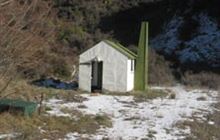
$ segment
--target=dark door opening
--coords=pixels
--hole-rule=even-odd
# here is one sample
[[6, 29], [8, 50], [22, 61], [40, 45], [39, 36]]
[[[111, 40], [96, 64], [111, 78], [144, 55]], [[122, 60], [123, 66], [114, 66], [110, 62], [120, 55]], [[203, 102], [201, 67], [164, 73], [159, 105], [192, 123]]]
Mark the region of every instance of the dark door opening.
[[102, 83], [103, 67], [103, 62], [93, 61], [92, 64], [92, 72], [91, 91], [94, 92], [101, 92], [102, 88]]

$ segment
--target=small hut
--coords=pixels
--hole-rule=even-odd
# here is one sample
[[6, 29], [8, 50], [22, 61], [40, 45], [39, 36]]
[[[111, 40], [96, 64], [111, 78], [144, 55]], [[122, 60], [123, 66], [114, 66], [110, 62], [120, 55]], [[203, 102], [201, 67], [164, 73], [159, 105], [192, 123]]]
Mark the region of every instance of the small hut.
[[96, 90], [104, 90], [122, 92], [126, 92], [132, 90], [134, 85], [134, 74], [135, 64], [136, 54], [135, 54], [124, 47], [121, 44], [112, 42], [113, 41], [106, 40], [102, 41], [80, 55], [79, 70], [79, 88], [86, 91], [90, 92]]
[[142, 22], [140, 36], [138, 47], [138, 53], [137, 55], [120, 44], [107, 40], [102, 41], [97, 44], [91, 48], [81, 54], [79, 60], [79, 89], [90, 92], [98, 90], [99, 91], [105, 90], [113, 92], [128, 92], [134, 89], [137, 90], [145, 90], [147, 86], [147, 80], [148, 66], [147, 62], [148, 58], [148, 22]]

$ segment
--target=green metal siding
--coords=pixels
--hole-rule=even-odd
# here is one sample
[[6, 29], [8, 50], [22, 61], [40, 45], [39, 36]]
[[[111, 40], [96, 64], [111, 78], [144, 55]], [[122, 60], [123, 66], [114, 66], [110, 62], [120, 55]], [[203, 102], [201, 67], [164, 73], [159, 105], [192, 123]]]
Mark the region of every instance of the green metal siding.
[[14, 108], [18, 109], [23, 111], [24, 115], [29, 115], [29, 116], [36, 110], [37, 106], [37, 104], [33, 102], [29, 102], [20, 100], [4, 99], [1, 99], [0, 102], [0, 111], [4, 110], [5, 107]]
[[141, 28], [139, 41], [138, 48], [138, 52], [136, 62], [135, 79], [134, 85], [134, 89], [137, 90], [143, 91], [146, 90], [147, 86], [146, 86], [148, 82], [148, 22], [142, 22]]

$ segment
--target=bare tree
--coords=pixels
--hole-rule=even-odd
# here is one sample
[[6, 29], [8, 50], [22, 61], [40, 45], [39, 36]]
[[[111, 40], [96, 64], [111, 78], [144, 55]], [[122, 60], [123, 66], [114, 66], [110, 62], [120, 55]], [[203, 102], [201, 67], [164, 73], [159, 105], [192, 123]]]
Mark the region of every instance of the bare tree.
[[[39, 49], [45, 49], [41, 46], [47, 46], [49, 43], [46, 38], [50, 38], [53, 36], [54, 28], [50, 27], [45, 28], [48, 24], [49, 15], [51, 18], [51, 11], [52, 7], [50, 3], [46, 1], [40, 0], [0, 0], [0, 98], [4, 97], [12, 93], [4, 93], [11, 81], [13, 81], [19, 73], [18, 73], [17, 69], [20, 65], [24, 65], [28, 61], [33, 60], [33, 65], [41, 60], [36, 53]], [[22, 70], [19, 71], [22, 72]]]

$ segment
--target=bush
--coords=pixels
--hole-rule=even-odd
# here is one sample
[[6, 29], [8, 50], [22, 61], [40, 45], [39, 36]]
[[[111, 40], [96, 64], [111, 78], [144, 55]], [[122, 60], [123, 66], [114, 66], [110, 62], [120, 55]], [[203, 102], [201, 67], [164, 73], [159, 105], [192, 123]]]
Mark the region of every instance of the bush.
[[150, 49], [149, 52], [149, 84], [156, 85], [171, 85], [175, 83], [175, 79], [174, 78], [170, 66], [169, 68], [169, 63], [161, 56], [156, 53], [155, 52], [154, 50]]
[[199, 88], [202, 87], [212, 89], [220, 89], [220, 75], [218, 74], [206, 72], [195, 73], [197, 74], [190, 72], [186, 72], [184, 75], [183, 79], [183, 83], [188, 86], [193, 87]]
[[176, 98], [176, 94], [175, 93], [171, 93], [169, 96], [170, 99], [175, 99]]
[[97, 115], [97, 117], [96, 115], [94, 119], [98, 122], [99, 126], [100, 125], [108, 127], [112, 127], [112, 123], [110, 118], [108, 116], [104, 115]]

